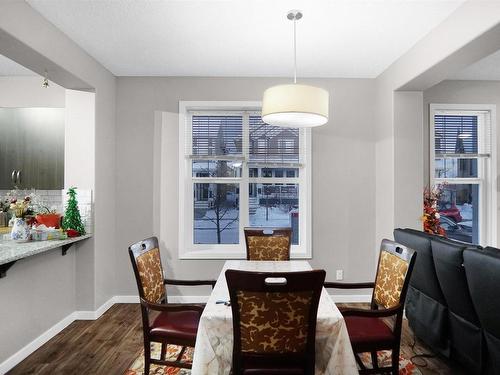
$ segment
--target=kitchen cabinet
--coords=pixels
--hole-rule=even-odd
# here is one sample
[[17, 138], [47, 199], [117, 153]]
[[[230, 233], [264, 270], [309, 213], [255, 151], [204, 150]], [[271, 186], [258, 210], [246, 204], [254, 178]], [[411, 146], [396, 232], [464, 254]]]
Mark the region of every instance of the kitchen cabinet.
[[64, 109], [60, 108], [0, 108], [0, 189], [11, 189], [16, 186], [23, 189], [29, 189], [33, 188], [47, 190], [58, 190], [64, 188]]

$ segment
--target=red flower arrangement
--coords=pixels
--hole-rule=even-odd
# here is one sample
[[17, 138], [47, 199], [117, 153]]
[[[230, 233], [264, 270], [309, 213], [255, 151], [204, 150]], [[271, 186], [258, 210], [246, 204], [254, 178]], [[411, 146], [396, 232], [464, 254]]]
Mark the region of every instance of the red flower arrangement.
[[437, 185], [432, 188], [428, 187], [424, 189], [423, 198], [424, 203], [423, 212], [421, 219], [423, 223], [423, 230], [428, 233], [440, 235], [446, 237], [446, 233], [444, 229], [440, 226], [440, 215], [438, 211], [438, 203], [442, 194], [443, 186], [441, 185]]

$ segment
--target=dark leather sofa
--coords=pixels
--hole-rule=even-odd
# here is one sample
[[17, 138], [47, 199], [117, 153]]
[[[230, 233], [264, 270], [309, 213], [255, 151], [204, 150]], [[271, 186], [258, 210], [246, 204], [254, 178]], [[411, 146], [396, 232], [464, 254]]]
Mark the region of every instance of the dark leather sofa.
[[491, 374], [500, 374], [500, 250], [495, 248], [487, 247], [483, 251], [471, 249], [464, 251], [464, 265], [472, 300], [478, 316], [484, 340], [483, 347], [484, 358], [483, 365], [484, 373]]
[[411, 229], [396, 229], [393, 234], [396, 241], [417, 251], [417, 258], [409, 286], [406, 303], [406, 314], [410, 326], [417, 337], [431, 347], [434, 351], [459, 363], [471, 374], [500, 374], [500, 250], [493, 248], [482, 249], [481, 247], [447, 239]]

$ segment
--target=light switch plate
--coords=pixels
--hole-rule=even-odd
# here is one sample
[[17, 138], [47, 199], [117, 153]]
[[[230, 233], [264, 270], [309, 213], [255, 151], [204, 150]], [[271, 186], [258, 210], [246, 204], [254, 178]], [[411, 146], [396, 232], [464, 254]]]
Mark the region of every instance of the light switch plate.
[[336, 273], [336, 280], [339, 281], [343, 280], [343, 270], [337, 270]]

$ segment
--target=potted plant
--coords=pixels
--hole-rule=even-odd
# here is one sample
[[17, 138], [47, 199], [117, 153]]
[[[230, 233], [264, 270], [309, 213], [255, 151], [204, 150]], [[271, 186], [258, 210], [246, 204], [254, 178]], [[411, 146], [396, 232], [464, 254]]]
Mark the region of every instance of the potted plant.
[[434, 186], [431, 188], [428, 187], [424, 189], [423, 198], [424, 207], [423, 208], [423, 214], [421, 218], [423, 224], [423, 228], [425, 232], [442, 236], [446, 238], [446, 233], [444, 229], [440, 224], [440, 215], [438, 211], [438, 203], [441, 197], [443, 189], [442, 184]]

